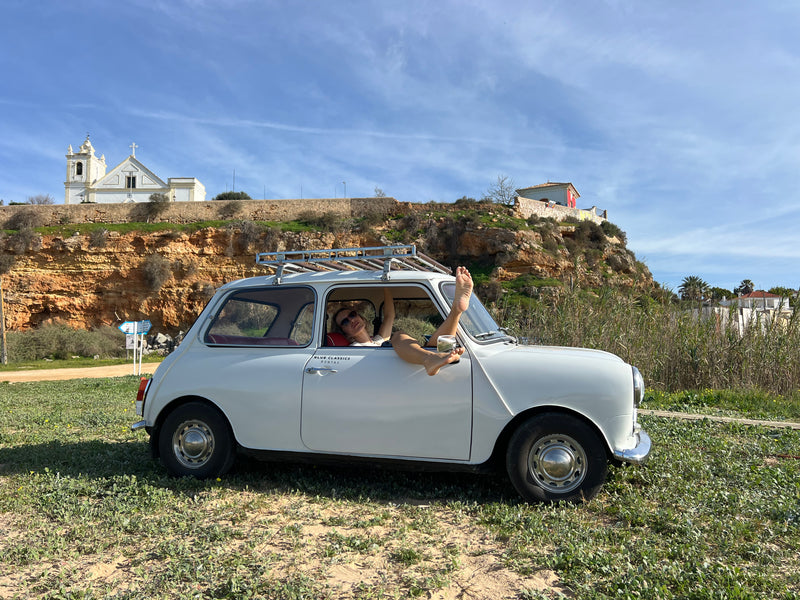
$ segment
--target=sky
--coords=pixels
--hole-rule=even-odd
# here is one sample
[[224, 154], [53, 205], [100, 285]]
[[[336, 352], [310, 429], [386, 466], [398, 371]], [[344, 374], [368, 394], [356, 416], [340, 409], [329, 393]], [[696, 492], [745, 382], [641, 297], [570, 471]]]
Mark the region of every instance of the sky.
[[127, 158], [135, 141], [137, 159], [160, 177], [196, 177], [205, 185], [209, 199], [226, 190], [244, 191], [254, 198], [372, 197], [377, 189], [403, 202], [452, 202], [464, 196], [479, 199], [503, 175], [520, 188], [547, 182], [571, 182], [579, 192], [578, 207], [596, 206], [627, 233], [629, 247], [663, 286], [676, 290], [686, 276], [699, 276], [712, 286], [732, 289], [748, 278], [760, 289], [800, 286], [800, 164], [800, 3], [793, 0], [736, 1], [724, 0], [577, 0], [573, 1], [339, 0], [131, 0], [121, 3], [98, 0], [0, 0], [0, 197], [7, 204], [47, 193], [63, 204], [67, 146], [77, 150], [88, 134], [97, 154], [104, 154], [109, 170]]

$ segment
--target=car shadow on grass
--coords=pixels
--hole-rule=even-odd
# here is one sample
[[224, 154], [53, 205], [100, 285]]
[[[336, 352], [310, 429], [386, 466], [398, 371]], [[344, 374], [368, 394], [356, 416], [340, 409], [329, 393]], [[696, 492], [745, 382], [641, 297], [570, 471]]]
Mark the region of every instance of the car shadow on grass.
[[331, 499], [360, 500], [419, 505], [455, 501], [467, 503], [485, 504], [497, 502], [516, 503], [519, 498], [507, 479], [502, 475], [429, 471], [373, 465], [369, 463], [315, 464], [291, 461], [263, 461], [244, 455], [239, 456], [233, 470], [220, 478], [206, 481], [169, 477], [158, 461], [151, 458], [148, 444], [144, 441], [116, 442], [94, 440], [78, 442], [51, 441], [44, 443], [0, 448], [0, 476], [48, 473], [66, 477], [97, 479], [132, 476], [151, 485], [193, 494], [211, 486], [268, 493], [297, 493]]

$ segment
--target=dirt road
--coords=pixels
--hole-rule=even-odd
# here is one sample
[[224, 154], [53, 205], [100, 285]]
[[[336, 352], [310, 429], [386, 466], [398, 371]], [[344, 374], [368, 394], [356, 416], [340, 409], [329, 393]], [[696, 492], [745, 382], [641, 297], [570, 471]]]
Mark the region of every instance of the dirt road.
[[[67, 368], [0, 372], [0, 382], [24, 382], [58, 380], [65, 380], [81, 378], [94, 378], [117, 377], [134, 374], [134, 368], [133, 364], [79, 368]], [[142, 363], [141, 368], [142, 375], [150, 374], [155, 371], [159, 363]]]

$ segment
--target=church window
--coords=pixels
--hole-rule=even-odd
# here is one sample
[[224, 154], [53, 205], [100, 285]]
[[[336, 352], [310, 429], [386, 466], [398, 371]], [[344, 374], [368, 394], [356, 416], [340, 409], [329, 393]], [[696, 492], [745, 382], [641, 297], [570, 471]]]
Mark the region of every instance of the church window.
[[83, 166], [82, 162], [77, 162], [76, 165], [76, 175], [83, 175]]
[[126, 176], [126, 189], [135, 189], [136, 187], [136, 176]]

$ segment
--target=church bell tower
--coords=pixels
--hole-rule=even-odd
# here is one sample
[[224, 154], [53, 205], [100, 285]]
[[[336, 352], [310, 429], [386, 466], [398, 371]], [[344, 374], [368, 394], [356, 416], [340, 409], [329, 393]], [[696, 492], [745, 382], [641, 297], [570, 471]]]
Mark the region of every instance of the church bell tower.
[[106, 174], [105, 156], [96, 157], [88, 133], [86, 139], [80, 148], [78, 152], [74, 152], [70, 143], [66, 156], [67, 160], [67, 174], [65, 184], [65, 204], [74, 204], [93, 201], [92, 184]]

